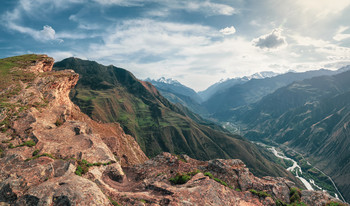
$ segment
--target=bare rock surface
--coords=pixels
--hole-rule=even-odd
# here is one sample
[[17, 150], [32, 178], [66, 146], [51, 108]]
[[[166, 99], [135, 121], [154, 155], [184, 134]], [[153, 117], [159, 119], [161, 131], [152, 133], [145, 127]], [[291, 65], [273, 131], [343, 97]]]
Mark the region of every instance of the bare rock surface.
[[[125, 175], [124, 181], [115, 181], [107, 176], [103, 178], [104, 183], [103, 190], [123, 205], [136, 205], [140, 204], [153, 205], [276, 205], [277, 200], [286, 204], [290, 203], [291, 193], [290, 195], [291, 188], [295, 187], [294, 183], [283, 178], [268, 177], [260, 178], [254, 176], [245, 165], [242, 161], [237, 159], [229, 160], [218, 159], [205, 162], [192, 159], [187, 156], [177, 156], [167, 153], [163, 153], [141, 164], [123, 168]], [[318, 196], [319, 192], [311, 191], [302, 191], [301, 195], [302, 201], [307, 202], [308, 205], [315, 205], [314, 201], [323, 203], [319, 205], [326, 205], [327, 203], [340, 201], [333, 198], [326, 193], [321, 193], [325, 196]], [[168, 180], [180, 174], [190, 176], [190, 178], [185, 184], [175, 184]]]
[[[87, 179], [88, 171], [97, 168], [104, 173], [105, 169], [109, 168], [110, 178], [118, 175], [123, 178], [124, 174], [120, 164], [120, 159], [129, 159], [123, 166], [130, 166], [134, 164], [144, 162], [147, 158], [132, 137], [125, 135], [118, 124], [101, 124], [93, 121], [81, 112], [79, 108], [70, 101], [69, 93], [80, 77], [71, 70], [56, 72], [52, 71], [54, 60], [42, 54], [36, 61], [28, 62], [26, 67], [16, 69], [22, 69], [24, 74], [29, 76], [34, 75], [32, 81], [25, 82], [19, 81], [18, 84], [20, 88], [18, 94], [6, 97], [6, 102], [9, 106], [1, 111], [2, 119], [9, 119], [8, 129], [0, 134], [0, 157], [0, 201], [12, 205], [107, 205], [111, 204], [107, 197], [96, 184]], [[119, 152], [127, 150], [118, 148], [127, 146], [132, 152]], [[82, 178], [76, 174], [80, 166]], [[100, 130], [112, 131], [100, 134]], [[104, 140], [108, 134], [108, 146]]]

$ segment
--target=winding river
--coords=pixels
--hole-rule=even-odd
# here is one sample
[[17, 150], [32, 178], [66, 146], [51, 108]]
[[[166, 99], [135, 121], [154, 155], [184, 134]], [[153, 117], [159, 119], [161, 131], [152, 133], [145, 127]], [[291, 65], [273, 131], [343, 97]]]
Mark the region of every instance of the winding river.
[[[288, 160], [293, 162], [293, 165], [290, 167], [286, 169], [289, 171], [294, 171], [296, 175], [296, 177], [300, 179], [301, 181], [305, 186], [308, 190], [314, 190], [312, 186], [313, 184], [317, 189], [322, 190], [324, 190], [323, 189], [314, 183], [316, 182], [312, 179], [311, 178], [308, 182], [305, 178], [299, 176], [299, 174], [302, 174], [302, 172], [301, 168], [295, 160], [287, 157], [282, 153], [278, 152], [275, 147], [268, 147], [267, 149], [271, 151], [275, 156], [279, 158]], [[340, 193], [340, 197], [345, 203], [345, 199], [342, 196], [332, 179], [320, 170], [319, 169], [314, 167], [316, 169], [329, 178], [331, 181], [336, 190], [337, 190], [338, 194], [336, 193], [335, 194], [336, 198], [339, 199], [338, 193], [339, 195]], [[260, 143], [260, 145], [267, 147], [268, 146]], [[310, 164], [309, 162], [308, 164]]]
[[[289, 171], [295, 171], [296, 175], [296, 177], [300, 179], [303, 184], [304, 184], [308, 191], [309, 190], [314, 190], [312, 186], [307, 180], [302, 177], [299, 176], [299, 173], [302, 174], [302, 172], [301, 168], [296, 161], [283, 155], [283, 154], [278, 153], [278, 151], [274, 148], [276, 147], [270, 147], [272, 148], [267, 148], [272, 151], [275, 156], [279, 158], [288, 160], [293, 162], [293, 165], [290, 167], [286, 169]], [[312, 181], [314, 182], [313, 179]]]

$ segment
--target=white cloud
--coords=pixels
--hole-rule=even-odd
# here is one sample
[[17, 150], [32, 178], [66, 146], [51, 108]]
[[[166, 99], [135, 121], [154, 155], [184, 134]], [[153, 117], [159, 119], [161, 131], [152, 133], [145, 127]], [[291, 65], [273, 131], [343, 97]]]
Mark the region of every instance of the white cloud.
[[274, 29], [271, 33], [264, 35], [261, 36], [256, 39], [253, 40], [253, 44], [257, 47], [258, 47], [262, 49], [275, 49], [287, 45], [287, 43], [285, 39], [281, 34], [283, 30], [281, 29]]
[[38, 37], [43, 39], [44, 41], [47, 40], [45, 41], [49, 40], [53, 40], [56, 39], [55, 34], [55, 30], [50, 26], [46, 25], [42, 28], [44, 29], [40, 31], [39, 30], [40, 34]]
[[53, 40], [60, 42], [64, 41], [63, 40], [56, 38], [55, 31], [51, 26], [45, 25], [42, 30], [35, 30], [31, 28], [27, 27], [24, 27], [13, 23], [9, 23], [7, 27], [18, 32], [23, 33], [29, 35], [33, 38], [38, 41], [45, 42]]
[[143, 0], [93, 0], [102, 5], [108, 6], [112, 5], [125, 6], [142, 6], [146, 3], [156, 3], [163, 6], [167, 9], [162, 11], [157, 10], [153, 11], [149, 11], [148, 14], [155, 16], [166, 16], [166, 12], [169, 10], [180, 9], [190, 11], [197, 11], [202, 12], [208, 15], [232, 15], [236, 13], [236, 10], [232, 7], [228, 5], [219, 3], [214, 3], [209, 0], [204, 1], [202, 0], [183, 1], [165, 0], [150, 0], [146, 2]]
[[338, 1], [330, 0], [290, 0], [293, 2], [301, 9], [304, 14], [308, 13], [309, 15], [313, 16], [313, 18], [321, 19], [330, 18], [331, 16], [338, 15], [346, 8], [350, 5], [350, 1], [346, 0], [336, 0]]
[[220, 30], [221, 33], [225, 35], [231, 35], [235, 33], [236, 31], [235, 27], [233, 26], [229, 27], [227, 27], [223, 29]]
[[142, 6], [143, 4], [141, 0], [92, 0], [100, 4], [108, 6], [110, 5], [127, 6]]
[[241, 76], [258, 71], [266, 70], [271, 62], [275, 62], [281, 64], [288, 64], [281, 58], [275, 61], [273, 55], [262, 52], [254, 46], [247, 39], [236, 36], [226, 36], [225, 39], [217, 29], [205, 26], [194, 24], [187, 24], [166, 22], [144, 19], [142, 20], [127, 20], [120, 24], [117, 24], [115, 28], [107, 31], [104, 37], [104, 44], [92, 44], [82, 55], [94, 60], [107, 64], [113, 64], [117, 66], [123, 67], [131, 71], [139, 78], [144, 78], [148, 77], [157, 78], [164, 76], [176, 78], [197, 90], [205, 89], [209, 83], [214, 83], [220, 79], [226, 77]]
[[350, 33], [343, 33], [349, 29], [349, 27], [341, 26], [340, 26], [338, 30], [334, 36], [333, 39], [337, 41], [341, 41], [345, 39], [350, 38]]
[[302, 46], [307, 46], [322, 47], [330, 45], [330, 42], [325, 40], [312, 38], [307, 36], [303, 36], [299, 34], [295, 33], [294, 34], [290, 34], [289, 37], [293, 39], [297, 45]]

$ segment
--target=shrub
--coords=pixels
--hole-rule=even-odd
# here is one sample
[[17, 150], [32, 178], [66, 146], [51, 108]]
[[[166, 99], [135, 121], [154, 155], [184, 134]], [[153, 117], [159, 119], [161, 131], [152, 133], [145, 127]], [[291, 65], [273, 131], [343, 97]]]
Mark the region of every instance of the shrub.
[[[28, 161], [36, 159], [40, 157], [45, 156], [53, 159], [57, 159], [51, 154], [45, 153], [41, 154], [37, 154], [31, 158], [26, 159], [25, 161]], [[35, 152], [34, 150], [33, 155]], [[39, 150], [38, 151], [39, 153]]]
[[191, 178], [192, 177], [186, 174], [179, 174], [179, 173], [174, 177], [169, 179], [169, 181], [173, 183], [174, 184], [184, 184], [188, 182]]
[[301, 192], [299, 188], [294, 187], [290, 189], [290, 202], [293, 203], [299, 203], [301, 200]]
[[185, 173], [184, 174], [178, 173], [177, 174], [175, 177], [169, 179], [170, 182], [174, 184], [184, 184], [190, 180], [193, 176], [201, 172], [197, 169], [191, 172]]
[[330, 202], [329, 202], [325, 205], [328, 206], [346, 206], [346, 204], [341, 203], [332, 201]]
[[32, 154], [33, 157], [38, 155], [39, 154], [39, 150], [37, 148]]
[[16, 146], [14, 146], [11, 142], [8, 147], [8, 148], [13, 149], [14, 148], [26, 146], [31, 147], [35, 146], [37, 144], [32, 140], [28, 140], [30, 141], [27, 141], [23, 143]]
[[281, 200], [277, 199], [275, 202], [276, 206], [288, 206], [286, 203]]
[[193, 176], [201, 172], [199, 171], [201, 170], [196, 169], [196, 170], [188, 173], [188, 175]]
[[212, 179], [214, 178], [212, 174], [209, 172], [205, 172], [204, 175], [207, 176]]
[[61, 126], [64, 122], [62, 118], [60, 118], [56, 120], [55, 124], [57, 127]]
[[209, 177], [210, 178], [223, 185], [232, 189], [235, 189], [233, 187], [229, 185], [225, 182], [222, 180], [218, 178], [216, 178], [209, 172], [205, 172], [204, 175]]
[[263, 198], [270, 197], [272, 196], [265, 191], [257, 191], [253, 189], [248, 190], [253, 194]]
[[28, 140], [30, 141], [27, 141], [20, 145], [21, 147], [21, 145], [31, 147], [35, 146], [37, 144], [32, 140]]
[[109, 197], [108, 198], [109, 200], [113, 206], [120, 206], [116, 201]]
[[82, 175], [87, 173], [89, 169], [88, 165], [89, 163], [85, 160], [84, 159], [80, 161], [77, 161], [78, 165], [75, 172], [76, 175], [82, 176]]
[[227, 187], [228, 187], [228, 184], [220, 179], [218, 178], [212, 178], [217, 182], [218, 182], [223, 185]]
[[187, 161], [179, 155], [178, 154], [174, 154], [178, 159], [179, 160], [183, 162], [187, 163]]

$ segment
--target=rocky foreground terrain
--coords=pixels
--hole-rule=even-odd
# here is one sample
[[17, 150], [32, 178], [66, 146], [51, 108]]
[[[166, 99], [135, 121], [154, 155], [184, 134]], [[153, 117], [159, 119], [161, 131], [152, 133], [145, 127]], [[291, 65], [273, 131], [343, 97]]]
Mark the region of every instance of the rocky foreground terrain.
[[44, 55], [25, 55], [1, 60], [0, 121], [0, 205], [284, 205], [292, 203], [294, 205], [343, 205], [326, 193], [296, 189], [294, 183], [282, 178], [274, 178], [270, 177], [258, 178], [252, 175], [241, 160], [225, 160], [221, 159], [206, 161], [194, 160], [185, 155], [179, 156], [163, 153], [149, 161], [132, 136], [126, 135], [118, 124], [103, 124], [92, 120], [70, 101], [69, 93], [79, 79], [77, 74], [69, 70], [55, 72], [51, 71], [54, 60]]

